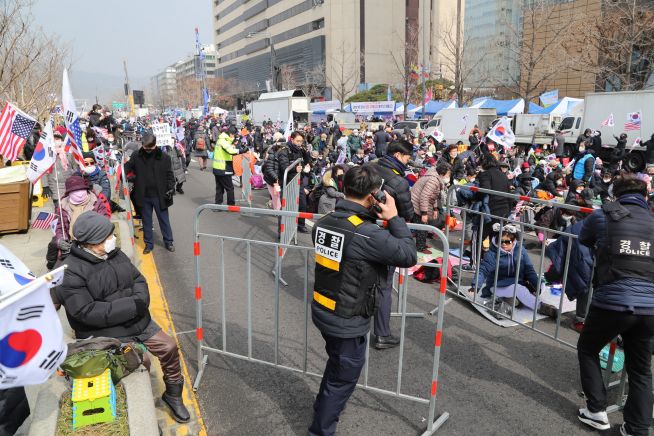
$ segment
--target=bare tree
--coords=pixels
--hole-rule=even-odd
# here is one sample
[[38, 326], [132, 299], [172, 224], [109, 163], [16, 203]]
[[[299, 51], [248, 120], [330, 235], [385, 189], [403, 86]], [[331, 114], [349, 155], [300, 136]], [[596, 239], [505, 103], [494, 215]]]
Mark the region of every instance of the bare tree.
[[558, 19], [558, 11], [551, 0], [528, 0], [522, 5], [523, 28], [518, 28], [511, 22], [503, 23], [508, 35], [506, 39], [498, 42], [506, 48], [509, 55], [506, 62], [517, 66], [517, 69], [508, 71], [508, 86], [504, 87], [513, 94], [525, 100], [525, 112], [528, 112], [529, 102], [539, 96], [551, 79], [574, 63], [574, 58], [570, 50], [573, 34], [577, 21], [573, 19]]
[[62, 71], [69, 58], [69, 48], [59, 42], [56, 38], [48, 36], [40, 29], [33, 26], [34, 19], [31, 13], [31, 2], [20, 0], [5, 0], [0, 8], [0, 99], [14, 102], [18, 107], [38, 119], [44, 120], [58, 101], [61, 89]]
[[597, 88], [604, 90], [640, 90], [646, 86], [654, 71], [654, 4], [648, 0], [604, 0], [602, 4], [601, 19], [592, 20], [581, 28], [584, 38], [583, 42], [585, 49], [581, 52], [583, 59], [577, 66], [581, 71], [590, 72], [596, 75]]
[[305, 75], [305, 79], [300, 88], [308, 98], [318, 97], [321, 96], [325, 87], [326, 80], [325, 75], [325, 66], [322, 62], [321, 64], [315, 66], [309, 71]]
[[[461, 107], [469, 99], [474, 98], [482, 86], [486, 86], [487, 80], [483, 73], [485, 70], [481, 68], [487, 58], [488, 52], [484, 51], [480, 53], [476, 52], [470, 53], [470, 37], [463, 34], [461, 27], [461, 0], [457, 0], [457, 15], [453, 16], [445, 25], [440, 33], [440, 46], [439, 53], [444, 59], [445, 69], [450, 72], [449, 76], [453, 77], [453, 93], [456, 99], [458, 106]], [[481, 78], [472, 83], [470, 79], [473, 74], [480, 75], [481, 73]]]
[[202, 101], [202, 85], [201, 81], [193, 76], [185, 77], [183, 78], [178, 76], [176, 82], [177, 88], [176, 92], [177, 96], [176, 104], [181, 107], [188, 109], [199, 105]]
[[296, 79], [296, 70], [293, 66], [286, 64], [282, 64], [280, 67], [280, 85], [282, 90], [296, 90], [298, 83]]
[[356, 55], [356, 51], [350, 49], [344, 40], [337, 49], [333, 51], [336, 55], [331, 57], [329, 72], [326, 76], [326, 81], [332, 89], [332, 95], [336, 97], [340, 102], [342, 111], [346, 98], [355, 91], [359, 81], [360, 57]]
[[404, 104], [404, 120], [407, 116], [409, 99], [418, 83], [420, 73], [418, 66], [419, 42], [420, 29], [418, 25], [412, 24], [408, 24], [406, 28], [403, 49], [399, 54], [393, 51], [389, 52], [392, 58], [402, 86], [400, 88]]

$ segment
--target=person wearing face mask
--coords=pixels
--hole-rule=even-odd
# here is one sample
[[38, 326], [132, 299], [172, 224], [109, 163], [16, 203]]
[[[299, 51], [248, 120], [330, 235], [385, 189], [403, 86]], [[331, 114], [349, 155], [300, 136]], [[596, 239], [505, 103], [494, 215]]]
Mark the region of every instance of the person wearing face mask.
[[64, 148], [64, 139], [66, 135], [66, 128], [63, 126], [57, 126], [54, 130], [53, 135], [56, 158], [54, 166], [49, 171], [45, 173], [42, 179], [42, 185], [43, 189], [42, 194], [44, 198], [51, 198], [55, 209], [57, 208], [60, 198], [65, 192], [65, 183], [68, 178], [77, 172], [78, 166], [71, 154], [66, 152]]
[[[407, 165], [411, 159], [413, 147], [407, 140], [398, 140], [390, 143], [387, 148], [386, 153], [382, 158], [376, 160], [372, 164], [377, 172], [384, 180], [384, 189], [388, 195], [394, 198], [399, 216], [407, 222], [411, 221], [414, 215], [414, 208], [411, 199], [410, 185], [406, 177]], [[381, 298], [379, 310], [375, 316], [374, 331], [375, 335], [373, 346], [378, 349], [392, 348], [399, 344], [399, 339], [391, 334], [390, 325], [390, 316], [392, 300], [392, 292], [391, 285], [395, 267], [390, 266], [388, 269], [384, 287], [380, 289]]]
[[326, 214], [334, 211], [337, 203], [340, 199], [345, 198], [343, 182], [345, 172], [343, 167], [339, 165], [335, 165], [331, 169], [326, 171], [322, 179], [323, 192], [319, 199], [317, 213], [322, 214]]
[[[278, 176], [278, 180], [283, 184], [285, 170], [289, 168], [286, 183], [291, 183], [296, 174], [301, 173], [303, 168], [306, 164], [310, 163], [311, 159], [309, 151], [304, 145], [305, 139], [302, 133], [297, 131], [293, 131], [290, 136], [290, 140], [286, 144], [277, 154], [279, 172]], [[302, 188], [299, 197], [299, 212], [306, 212], [307, 204], [307, 196]], [[297, 230], [301, 233], [308, 233], [309, 231], [306, 226], [304, 218], [299, 218]], [[302, 159], [302, 163], [293, 168], [289, 166], [298, 159]], [[283, 196], [283, 187], [281, 187], [282, 191], [281, 193]]]
[[108, 203], [104, 200], [97, 197], [92, 191], [87, 181], [82, 177], [77, 175], [73, 175], [66, 180], [65, 187], [65, 192], [60, 202], [59, 206], [55, 211], [58, 220], [55, 232], [54, 242], [59, 250], [59, 259], [65, 258], [70, 251], [71, 246], [74, 239], [74, 227], [79, 216], [85, 212], [90, 211], [94, 211], [106, 217], [110, 217], [109, 207]]
[[[335, 435], [339, 417], [355, 388], [366, 359], [367, 337], [370, 327], [370, 322], [380, 298], [380, 288], [388, 287], [388, 268], [392, 265], [403, 267], [413, 266], [417, 260], [416, 248], [411, 233], [404, 219], [398, 216], [394, 198], [386, 191], [385, 203], [377, 202], [375, 195], [382, 184], [382, 179], [376, 171], [377, 165], [367, 164], [349, 169], [344, 178], [345, 198], [338, 201], [335, 211], [318, 220], [314, 226], [312, 237], [316, 252], [314, 293], [311, 308], [313, 322], [323, 336], [328, 357], [319, 391], [313, 406], [314, 414], [309, 430], [309, 435]], [[388, 222], [384, 229], [376, 224], [377, 217]]]
[[71, 247], [71, 253], [66, 262], [68, 266], [62, 284], [54, 289], [53, 301], [63, 305], [69, 322], [78, 340], [93, 337], [114, 337], [125, 343], [143, 343], [148, 351], [159, 359], [166, 388], [162, 400], [171, 409], [174, 419], [179, 422], [186, 422], [191, 419], [182, 399], [184, 381], [181, 370], [179, 351], [175, 340], [164, 332], [151, 317], [149, 311], [150, 296], [146, 279], [116, 245], [117, 240], [114, 234], [114, 225], [103, 215], [90, 211], [80, 215], [73, 231], [75, 241]]
[[94, 152], [84, 152], [83, 155], [85, 166], [78, 174], [88, 181], [89, 186], [93, 187], [96, 194], [101, 193], [108, 201], [111, 197], [111, 188], [109, 180], [105, 172], [98, 167], [96, 163]]
[[[492, 239], [490, 248], [486, 253], [480, 265], [477, 277], [468, 292], [471, 300], [478, 291], [482, 290], [480, 297], [491, 304], [494, 293], [496, 301], [493, 310], [510, 317], [513, 304], [512, 300], [514, 293], [519, 302], [532, 311], [536, 306], [536, 296], [529, 290], [537, 288], [539, 281], [539, 277], [525, 248], [520, 243], [518, 239], [518, 228], [512, 224], [505, 224], [502, 229], [500, 223], [495, 223], [492, 228], [495, 235]], [[539, 301], [538, 312], [547, 316], [556, 317], [559, 312], [557, 308]]]
[[465, 170], [464, 165], [462, 161], [458, 156], [459, 152], [457, 144], [450, 144], [444, 152], [438, 163], [445, 163], [449, 164], [452, 168], [451, 174], [451, 178], [450, 182], [464, 178]]
[[125, 173], [134, 173], [134, 184], [131, 199], [140, 212], [142, 219], [145, 247], [142, 254], [149, 254], [153, 248], [153, 209], [156, 213], [166, 249], [171, 252], [175, 251], [173, 243], [173, 236], [168, 209], [173, 203], [173, 198], [176, 182], [170, 157], [162, 151], [160, 147], [156, 147], [156, 137], [150, 133], [145, 133], [142, 140], [142, 147], [136, 152], [132, 154], [129, 160], [124, 166]]
[[537, 190], [545, 191], [553, 197], [557, 197], [562, 196], [562, 193], [557, 190], [563, 188], [563, 173], [561, 169], [557, 169], [552, 171], [545, 177], [545, 181], [538, 186]]

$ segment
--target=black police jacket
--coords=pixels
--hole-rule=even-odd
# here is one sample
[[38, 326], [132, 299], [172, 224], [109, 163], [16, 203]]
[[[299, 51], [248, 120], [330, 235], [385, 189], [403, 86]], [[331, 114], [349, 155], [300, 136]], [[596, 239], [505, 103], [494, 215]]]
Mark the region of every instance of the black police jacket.
[[[367, 264], [376, 274], [375, 281], [381, 287], [386, 286], [387, 274], [387, 266], [411, 267], [418, 261], [415, 243], [404, 219], [398, 216], [388, 221], [387, 229], [378, 226], [368, 210], [356, 203], [343, 198], [337, 205], [333, 216], [342, 217], [357, 216], [362, 222], [356, 226], [351, 239], [347, 245], [343, 243], [341, 265], [345, 265], [351, 262], [358, 265]], [[354, 314], [348, 318], [338, 314], [329, 307], [329, 302], [314, 294], [314, 300], [312, 306], [312, 318], [314, 323], [321, 332], [327, 335], [344, 338], [361, 337], [369, 331], [369, 316]], [[359, 280], [369, 280], [362, 268], [358, 268], [360, 275], [350, 274], [347, 280], [342, 280], [338, 292], [344, 294], [344, 299], [351, 307], [355, 307], [361, 293], [366, 293], [370, 289], [363, 289], [364, 285], [360, 284]], [[321, 220], [315, 224], [313, 231], [313, 240], [316, 244], [317, 231], [321, 226]], [[314, 289], [324, 289], [329, 287], [319, 281]], [[347, 224], [346, 229], [352, 228]], [[319, 274], [316, 280], [320, 280]]]

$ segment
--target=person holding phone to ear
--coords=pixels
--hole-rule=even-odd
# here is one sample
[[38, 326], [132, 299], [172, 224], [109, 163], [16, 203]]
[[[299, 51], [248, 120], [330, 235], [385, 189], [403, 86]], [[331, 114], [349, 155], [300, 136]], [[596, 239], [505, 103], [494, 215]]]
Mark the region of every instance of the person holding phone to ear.
[[[315, 248], [315, 280], [312, 307], [312, 320], [323, 336], [328, 359], [318, 394], [314, 404], [314, 418], [309, 430], [310, 435], [334, 435], [339, 416], [355, 387], [364, 364], [367, 345], [366, 337], [370, 328], [370, 318], [376, 315], [381, 299], [381, 290], [388, 285], [388, 266], [411, 267], [417, 262], [417, 252], [411, 233], [404, 219], [398, 215], [394, 198], [383, 191], [384, 182], [372, 164], [352, 168], [346, 172], [343, 181], [345, 197], [336, 204], [336, 210], [324, 216], [314, 225], [312, 237]], [[378, 218], [387, 221], [387, 228], [381, 227], [375, 222]]]

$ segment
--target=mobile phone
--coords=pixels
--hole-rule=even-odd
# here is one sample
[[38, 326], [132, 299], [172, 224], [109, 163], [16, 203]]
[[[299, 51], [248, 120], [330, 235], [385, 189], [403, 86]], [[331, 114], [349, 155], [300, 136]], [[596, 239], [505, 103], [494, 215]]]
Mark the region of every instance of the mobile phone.
[[[377, 191], [376, 191], [372, 194], [376, 201], [380, 203], [384, 203], [385, 205], [386, 199], [386, 195], [384, 191], [383, 190], [384, 180], [383, 178], [380, 186]], [[377, 213], [381, 213], [382, 211], [380, 207], [376, 204], [372, 206], [373, 210]]]

